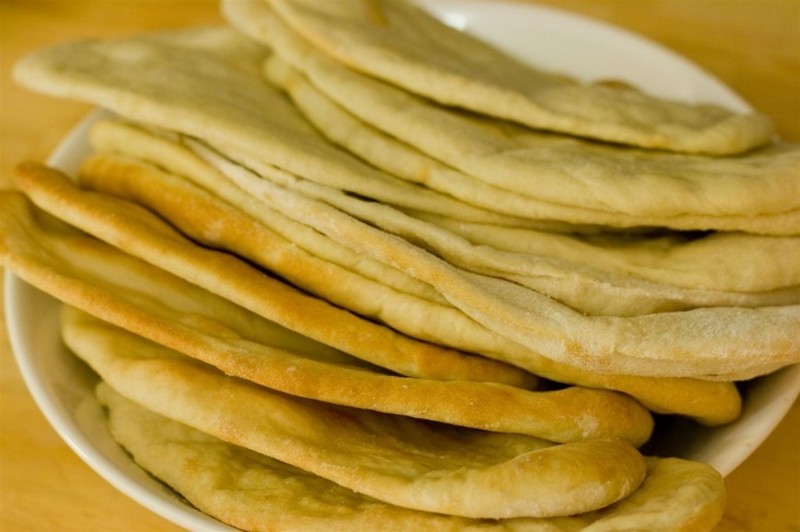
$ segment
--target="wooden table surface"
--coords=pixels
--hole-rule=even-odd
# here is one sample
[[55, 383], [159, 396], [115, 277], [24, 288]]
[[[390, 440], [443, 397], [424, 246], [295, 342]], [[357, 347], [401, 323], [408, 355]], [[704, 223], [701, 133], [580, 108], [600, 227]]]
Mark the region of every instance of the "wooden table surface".
[[[800, 142], [800, 2], [793, 0], [547, 0], [540, 2], [606, 20], [652, 38], [686, 56], [731, 86], [757, 109], [773, 117], [783, 138]], [[178, 529], [122, 495], [87, 467], [54, 433], [34, 404], [23, 383], [10, 352], [5, 326], [0, 331], [0, 531], [165, 531]], [[44, 45], [80, 37], [126, 35], [149, 29], [185, 26], [220, 21], [215, 0], [0, 0], [0, 186], [8, 186], [12, 166], [23, 159], [43, 160], [58, 141], [90, 107], [30, 93], [12, 84], [8, 70], [17, 56]], [[726, 479], [728, 506], [719, 530], [800, 531], [800, 404], [796, 403], [779, 427], [752, 456]]]

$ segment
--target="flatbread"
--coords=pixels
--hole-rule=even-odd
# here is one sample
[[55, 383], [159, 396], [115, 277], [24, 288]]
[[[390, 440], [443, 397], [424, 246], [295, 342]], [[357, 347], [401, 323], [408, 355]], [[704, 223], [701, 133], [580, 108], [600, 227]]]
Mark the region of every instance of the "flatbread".
[[[303, 195], [326, 203], [371, 226], [401, 237], [452, 264], [466, 271], [507, 280], [555, 299], [580, 312], [594, 315], [631, 316], [704, 307], [753, 307], [797, 304], [800, 300], [800, 291], [794, 287], [783, 290], [755, 293], [726, 292], [702, 289], [677, 287], [670, 284], [652, 282], [623, 273], [605, 271], [590, 264], [577, 264], [556, 256], [513, 252], [482, 245], [475, 245], [448, 229], [422, 219], [409, 216], [387, 205], [354, 197], [346, 192], [322, 186], [287, 173], [256, 158], [237, 151], [229, 145], [222, 143], [213, 147], [221, 153], [230, 155], [237, 163], [252, 169], [262, 179], [268, 179], [280, 185], [293, 188]], [[791, 255], [794, 249], [787, 244], [785, 251]]]
[[[229, 250], [271, 271], [295, 285], [343, 307], [417, 337], [471, 351], [491, 349], [492, 343], [458, 325], [463, 320], [433, 288], [379, 262], [369, 260], [298, 223], [245, 194], [215, 169], [178, 142], [147, 132], [133, 125], [101, 120], [90, 129], [91, 144], [99, 153], [83, 162], [79, 177], [81, 186], [127, 199], [145, 206], [157, 213], [195, 240], [211, 247]], [[124, 159], [110, 154], [124, 154]], [[426, 313], [419, 307], [432, 309]]]
[[[717, 355], [683, 356], [718, 339], [694, 338], [695, 324], [677, 320], [678, 336], [689, 335], [676, 354], [651, 353], [651, 344], [677, 332], [668, 320], [584, 320], [526, 286], [532, 271], [515, 272], [462, 255], [458, 233], [430, 220], [496, 227], [569, 229], [569, 223], [543, 223], [466, 200], [422, 186], [426, 179], [401, 179], [371, 167], [326, 142], [278, 93], [259, 82], [266, 50], [226, 29], [207, 29], [117, 42], [68, 45], [25, 58], [16, 69], [18, 77], [37, 87], [110, 106], [151, 127], [169, 128], [215, 166], [184, 158], [215, 184], [223, 183], [224, 202], [200, 187], [135, 160], [105, 154], [89, 159], [82, 169], [82, 183], [117, 190], [138, 177], [168, 184], [176, 203], [158, 203], [165, 213], [178, 205], [177, 227], [202, 243], [198, 245], [140, 206], [104, 194], [82, 191], [60, 173], [35, 165], [23, 165], [18, 182], [30, 198], [57, 216], [120, 247], [113, 248], [36, 209], [17, 193], [1, 193], [0, 257], [9, 268], [54, 295], [114, 322], [112, 326], [69, 306], [63, 311], [64, 341], [124, 395], [222, 440], [223, 451], [234, 456], [237, 444], [304, 469], [313, 491], [326, 482], [352, 495], [344, 505], [378, 503], [364, 519], [372, 523], [403, 505], [410, 525], [427, 521], [419, 511], [438, 512], [435, 523], [472, 523], [469, 519], [509, 519], [510, 528], [648, 526], [713, 525], [721, 514], [721, 479], [703, 465], [651, 459], [646, 463], [634, 447], [647, 439], [653, 420], [635, 400], [618, 393], [572, 387], [552, 392], [527, 392], [539, 379], [505, 362], [585, 382], [636, 391], [670, 413], [674, 408], [714, 424], [739, 412], [740, 400], [733, 385], [672, 377], [683, 374], [724, 380], [759, 374], [798, 360], [782, 350], [798, 353], [792, 333], [781, 336], [769, 328], [797, 324], [793, 310], [766, 308], [762, 314], [743, 314], [731, 324], [767, 331], [743, 357], [713, 367]], [[381, 272], [392, 272], [385, 304], [402, 298], [415, 309], [404, 323], [399, 308], [393, 318], [425, 340], [439, 340], [443, 323], [424, 329], [428, 314], [456, 317], [465, 329], [508, 349], [511, 355], [481, 357], [422, 342], [294, 289], [257, 267], [255, 242], [245, 260], [235, 257], [250, 232], [277, 242], [273, 259], [299, 284], [327, 291], [336, 304], [347, 308], [371, 277], [313, 256], [315, 248], [346, 263], [374, 246], [365, 268], [379, 281]], [[284, 230], [300, 229], [309, 247], [298, 253], [247, 214], [267, 204]], [[232, 503], [234, 512], [248, 513], [235, 490], [210, 506]], [[353, 287], [326, 288], [322, 273], [351, 280]], [[395, 222], [409, 218], [431, 228], [419, 233]], [[369, 317], [383, 321], [381, 309], [357, 300]], [[561, 361], [587, 354], [594, 360], [576, 368]], [[745, 366], [744, 372], [707, 374], [731, 363]], [[578, 340], [547, 336], [564, 325]], [[209, 484], [197, 483], [193, 496], [205, 502]], [[184, 209], [211, 216], [206, 221], [188, 217]], [[747, 358], [766, 349], [769, 355], [756, 363]], [[630, 368], [663, 378], [629, 376]], [[594, 373], [596, 363], [612, 366], [609, 373]], [[216, 90], [222, 80], [233, 84], [232, 92]], [[182, 467], [182, 450], [175, 447], [175, 466]], [[699, 329], [715, 322], [700, 313]], [[441, 268], [431, 250], [447, 259]], [[711, 408], [715, 393], [726, 400]], [[418, 421], [414, 417], [472, 428]], [[201, 136], [206, 144], [179, 135]], [[653, 513], [666, 507], [674, 516]], [[669, 506], [687, 502], [691, 510]], [[99, 185], [106, 176], [119, 181]]]
[[62, 173], [33, 165], [19, 173], [17, 183], [33, 201], [63, 220], [96, 236], [101, 235], [122, 249], [172, 273], [234, 302], [271, 321], [369, 362], [404, 375], [423, 376], [436, 379], [459, 379], [501, 382], [522, 386], [535, 386], [536, 378], [524, 371], [500, 362], [419, 341], [353, 315], [317, 298], [312, 297], [254, 268], [240, 259], [225, 253], [201, 248], [186, 239], [165, 223], [141, 207], [107, 196], [78, 190]]
[[[65, 229], [49, 230], [36, 223], [26, 211], [25, 202], [3, 198], [3, 205], [9, 208], [18, 229], [4, 231], [11, 267], [25, 279], [59, 299], [103, 319], [211, 365], [224, 372], [282, 392], [333, 403], [500, 432], [524, 433], [554, 441], [574, 441], [597, 438], [619, 438], [640, 445], [648, 440], [653, 424], [649, 413], [634, 400], [620, 393], [574, 387], [551, 391], [535, 392], [497, 383], [416, 379], [395, 376], [291, 332], [171, 275], [86, 236]], [[117, 341], [124, 346], [126, 337], [122, 334]], [[103, 264], [100, 272], [91, 264]]]
[[[777, 237], [734, 232], [708, 234], [703, 237], [672, 232], [657, 234], [655, 241], [647, 236], [602, 232], [597, 228], [563, 226], [535, 228], [512, 227], [464, 222], [416, 210], [412, 215], [456, 232], [473, 242], [505, 250], [566, 259], [581, 266], [626, 275], [633, 275], [648, 281], [695, 289], [741, 292], [761, 292], [793, 287], [784, 295], [772, 294], [766, 297], [797, 299], [800, 282], [800, 239], [796, 236]], [[392, 173], [434, 187], [486, 207], [501, 205], [511, 213], [521, 216], [535, 216], [541, 204], [527, 197], [485, 184], [444, 165], [355, 118], [325, 96], [294, 69], [275, 56], [268, 61], [269, 78], [284, 88], [305, 116], [332, 140]], [[589, 234], [577, 238], [567, 232]], [[743, 299], [735, 303], [752, 307]], [[721, 304], [709, 302], [705, 305]]]
[[204, 512], [244, 530], [290, 530], [325, 531], [380, 530], [384, 531], [419, 530], [431, 531], [498, 530], [525, 532], [547, 532], [588, 530], [710, 530], [721, 518], [724, 505], [724, 485], [719, 475], [706, 465], [678, 459], [647, 459], [647, 476], [635, 492], [619, 503], [598, 511], [571, 517], [536, 519], [526, 518], [508, 519], [492, 523], [410, 510], [382, 503], [265, 456], [225, 442], [141, 407], [120, 395], [103, 382], [97, 389], [98, 400], [107, 407], [111, 433], [142, 467], [173, 488]]
[[198, 187], [225, 202], [236, 207], [240, 212], [254, 220], [277, 236], [293, 243], [296, 247], [344, 270], [350, 270], [371, 281], [398, 292], [406, 293], [433, 303], [441, 303], [446, 300], [432, 287], [380, 262], [353, 253], [350, 249], [287, 217], [250, 197], [216, 170], [176, 140], [171, 140], [165, 136], [166, 131], [146, 131], [139, 125], [112, 120], [100, 120], [92, 125], [88, 132], [90, 144], [98, 152], [119, 153], [149, 162], [174, 174], [188, 178]]
[[[473, 243], [439, 224], [408, 217], [372, 202], [362, 202], [349, 196], [315, 195], [378, 227], [424, 245], [431, 251], [468, 270], [509, 279], [553, 297], [576, 309], [592, 314], [633, 315], [656, 311], [679, 310], [704, 306], [767, 306], [800, 302], [800, 287], [756, 293], [724, 292], [704, 289], [684, 288], [638, 280], [628, 272], [606, 272], [587, 261], [564, 260], [557, 254], [543, 249], [541, 253], [517, 253]], [[418, 321], [419, 313], [401, 309], [402, 315], [391, 320], [392, 311], [382, 304], [385, 288], [353, 289], [342, 297], [337, 292], [352, 285], [345, 281], [348, 272], [337, 269], [329, 274], [338, 279], [333, 287], [322, 275], [309, 273], [297, 265], [287, 268], [261, 263], [296, 284], [346, 307], [381, 320], [412, 335], [468, 350], [483, 351], [485, 347], [462, 343], [463, 327], [455, 327], [447, 317], [435, 312], [430, 320]], [[81, 180], [93, 188], [113, 190], [136, 201], [145, 196], [151, 196], [149, 203], [170, 201], [170, 196], [154, 195], [154, 190], [141, 182], [147, 180], [156, 183], [169, 179], [167, 175], [155, 176], [140, 165], [104, 155], [89, 158], [80, 171]], [[104, 146], [127, 153], [137, 151], [161, 168], [177, 167], [180, 163], [169, 160], [190, 157], [180, 145], [167, 139], [145, 138], [148, 134], [142, 131], [101, 122], [93, 135], [96, 146]], [[790, 258], [793, 250], [788, 242], [775, 244], [775, 255], [788, 255], [789, 259], [775, 260], [774, 272], [796, 269]], [[234, 251], [253, 259], [262, 249], [238, 228], [240, 243]], [[198, 228], [199, 220], [188, 227], [196, 227], [193, 237], [214, 245], [216, 230]], [[184, 208], [180, 204], [156, 209], [166, 218], [176, 217]], [[245, 195], [241, 198], [227, 194], [243, 211], [252, 199]], [[425, 323], [427, 329], [437, 329], [437, 322], [442, 324], [442, 333], [423, 333], [419, 323]], [[208, 192], [216, 195], [224, 187], [218, 178]], [[562, 238], [563, 246], [579, 247], [580, 243], [566, 237]], [[262, 220], [282, 216], [269, 207], [269, 215], [258, 217]], [[552, 241], [548, 234], [536, 233], [540, 240]], [[192, 173], [205, 175], [210, 171], [191, 168]], [[281, 179], [278, 174], [260, 172], [262, 176]], [[761, 263], [757, 254], [753, 259], [757, 269]], [[103, 136], [120, 137], [115, 140], [102, 140]], [[667, 251], [662, 247], [657, 254], [663, 257]], [[231, 243], [217, 242], [221, 246], [230, 248]], [[242, 254], [241, 246], [251, 249]], [[218, 214], [206, 219], [218, 220]], [[581, 256], [578, 248], [572, 255]], [[134, 144], [148, 147], [130, 148]], [[215, 201], [209, 194], [206, 200]], [[231, 211], [230, 216], [240, 216]]]
[[245, 448], [233, 445], [164, 416], [149, 411], [120, 395], [104, 382], [97, 387], [97, 397], [107, 409], [110, 433], [132, 456], [141, 467], [174, 489], [198, 509], [241, 530], [301, 530], [305, 531], [402, 530], [415, 525], [424, 530], [457, 531], [471, 521], [463, 518], [420, 512], [389, 505], [341, 487], [329, 481]]
[[518, 253], [557, 257], [578, 265], [680, 287], [756, 295], [760, 293], [768, 297], [784, 298], [784, 304], [797, 301], [800, 284], [800, 270], [797, 266], [800, 255], [800, 236], [777, 237], [737, 232], [679, 232], [656, 229], [638, 234], [611, 232], [566, 233], [465, 222], [419, 212], [412, 215], [447, 229], [475, 244]]
[[[245, 190], [287, 215], [370, 257], [383, 261], [435, 287], [455, 306], [480, 323], [502, 335], [558, 362], [595, 372], [648, 376], [675, 376], [727, 380], [751, 378], [797, 362], [800, 351], [800, 305], [750, 308], [732, 307], [700, 308], [687, 311], [658, 313], [629, 317], [583, 315], [537, 292], [505, 280], [469, 272], [450, 264], [408, 241], [366, 224], [340, 210], [307, 195], [318, 188], [295, 177], [280, 185], [251, 172], [237, 162], [206, 149], [203, 153], [208, 160]], [[227, 150], [226, 155], [240, 162], [244, 156]], [[342, 196], [337, 191], [326, 189], [326, 194]], [[515, 359], [514, 364], [524, 367], [524, 361]]]
[[[376, 128], [354, 116], [323, 93], [307, 80], [300, 72], [278, 56], [272, 55], [265, 63], [265, 74], [272, 83], [286, 92], [300, 112], [331, 141], [352, 152], [372, 164], [402, 179], [432, 188], [471, 204], [490, 209], [496, 209], [499, 204], [509, 213], [522, 218], [536, 220], [546, 229], [563, 231], [576, 230], [575, 224], [563, 224], [559, 226], [553, 220], [581, 219], [584, 215], [581, 209], [546, 202], [497, 187], [468, 175], [457, 169], [440, 162], [414, 147]], [[255, 26], [248, 31], [256, 38], [266, 27]], [[231, 4], [238, 9], [246, 7], [250, 2], [238, 2]], [[258, 24], [259, 18], [246, 17], [247, 24]], [[254, 4], [263, 7], [260, 0], [253, 0]], [[242, 23], [238, 23], [239, 28], [244, 28]], [[599, 229], [590, 227], [590, 231]]]
[[[412, 208], [426, 210], [462, 219], [507, 225], [525, 223], [517, 217], [476, 207], [439, 193], [395, 178], [365, 163], [328, 142], [303, 118], [285, 97], [263, 80], [261, 68], [268, 49], [226, 27], [212, 27], [152, 34], [113, 41], [88, 40], [66, 43], [32, 53], [19, 61], [14, 68], [15, 80], [30, 88], [49, 94], [94, 103], [136, 121], [212, 140], [224, 139], [279, 166], [358, 195]], [[217, 90], [224, 85], [227, 91]]]
[[620, 440], [595, 440], [555, 445], [533, 437], [471, 430], [430, 424], [408, 418], [336, 406], [281, 394], [226, 375], [163, 347], [130, 335], [122, 347], [115, 332], [111, 342], [105, 324], [68, 310], [62, 316], [62, 335], [67, 346], [87, 363], [113, 388], [142, 406], [228, 442], [242, 446], [300, 468], [355, 491], [397, 506], [474, 518], [544, 517], [575, 514], [604, 507], [632, 493], [645, 477], [645, 460], [634, 447]]
[[[661, 413], [678, 413], [694, 417], [708, 424], [726, 423], [738, 417], [741, 401], [735, 387], [729, 383], [664, 378], [656, 379], [619, 375], [603, 375], [556, 363], [483, 327], [444, 301], [432, 301], [398, 289], [391, 290], [363, 275], [358, 268], [365, 260], [343, 261], [348, 267], [338, 268], [318, 257], [328, 256], [321, 234], [304, 254], [295, 244], [283, 243], [269, 228], [283, 215], [243, 194], [222, 175], [187, 149], [160, 137], [146, 134], [136, 127], [101, 121], [91, 129], [92, 143], [97, 147], [142, 157], [161, 168], [182, 172], [194, 185], [179, 177], [132, 161], [95, 156], [83, 164], [80, 179], [83, 185], [128, 199], [146, 206], [204, 245], [229, 250], [338, 305], [383, 322], [406, 334], [490, 357], [516, 361], [534, 373], [555, 381], [622, 391], [636, 398], [653, 411]], [[201, 186], [232, 199], [239, 206], [244, 198], [251, 207], [243, 210], [226, 206], [213, 195], [202, 190]], [[307, 226], [294, 225], [294, 238]]]
[[[538, 133], [497, 120], [485, 119], [443, 108], [377, 80], [348, 69], [317, 51], [288, 30], [258, 1], [224, 3], [232, 23], [274, 47], [276, 54], [303, 72], [318, 89], [359, 119], [484, 183], [543, 202], [535, 216], [558, 216], [558, 220], [581, 224], [598, 224], [619, 227], [659, 226], [680, 229], [702, 229], [739, 230], [757, 233], [790, 235], [800, 233], [800, 187], [796, 178], [800, 167], [800, 147], [791, 144], [777, 145], [744, 156], [729, 158], [693, 156], [645, 151], [585, 142], [561, 136]], [[568, 208], [543, 210], [547, 203]], [[249, 5], [259, 11], [236, 13]]]
[[324, 2], [309, 0], [268, 0], [285, 22], [321, 51], [350, 67], [440, 102], [515, 121], [540, 129], [547, 129], [609, 141], [677, 151], [717, 153], [738, 153], [769, 141], [772, 130], [771, 122], [762, 115], [739, 115], [712, 105], [693, 105], [658, 99], [630, 89], [604, 85], [584, 85], [564, 76], [528, 66], [466, 33], [448, 27], [420, 9], [403, 0], [331, 0]]

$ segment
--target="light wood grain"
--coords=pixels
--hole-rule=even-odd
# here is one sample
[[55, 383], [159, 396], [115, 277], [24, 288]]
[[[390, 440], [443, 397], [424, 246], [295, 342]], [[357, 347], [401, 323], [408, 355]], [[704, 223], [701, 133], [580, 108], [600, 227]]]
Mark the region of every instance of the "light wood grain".
[[[545, 0], [540, 2], [605, 20], [650, 37], [686, 56], [727, 83], [753, 105], [774, 119], [783, 138], [800, 142], [800, 1], [791, 0]], [[55, 434], [33, 403], [14, 364], [4, 325], [0, 330], [0, 530], [5, 531], [166, 531], [179, 529], [119, 493], [85, 465]], [[24, 159], [43, 160], [59, 140], [88, 110], [87, 106], [32, 94], [12, 84], [8, 70], [15, 59], [27, 51], [72, 38], [133, 34], [142, 30], [192, 25], [220, 21], [215, 0], [43, 0], [35, 2], [0, 0], [0, 187], [9, 186], [12, 166]], [[795, 404], [785, 420], [749, 460], [727, 478], [729, 504], [719, 530], [783, 531], [800, 530], [800, 404]], [[0, 322], [6, 322], [0, 309]]]

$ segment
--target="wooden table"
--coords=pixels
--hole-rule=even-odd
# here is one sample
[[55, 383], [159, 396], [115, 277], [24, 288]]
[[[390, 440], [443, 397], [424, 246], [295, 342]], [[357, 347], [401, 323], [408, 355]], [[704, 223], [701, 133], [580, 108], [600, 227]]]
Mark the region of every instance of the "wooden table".
[[[800, 3], [796, 0], [544, 0], [548, 4], [593, 16], [639, 32], [680, 52], [723, 80], [759, 109], [773, 117], [783, 138], [800, 142]], [[0, 327], [0, 516], [0, 531], [64, 531], [73, 530], [168, 531], [176, 528], [120, 494], [86, 466], [62, 443], [40, 414], [24, 386], [10, 353], [5, 327]], [[80, 37], [125, 35], [148, 29], [174, 27], [220, 21], [215, 0], [51, 0], [47, 2], [0, 2], [0, 109], [3, 115], [0, 130], [0, 186], [8, 186], [11, 166], [24, 159], [43, 160], [56, 143], [87, 110], [87, 106], [36, 95], [12, 85], [8, 68], [19, 55], [47, 44]], [[729, 496], [728, 509], [719, 530], [786, 531], [800, 529], [800, 404], [795, 404], [789, 415], [756, 453], [726, 480]]]

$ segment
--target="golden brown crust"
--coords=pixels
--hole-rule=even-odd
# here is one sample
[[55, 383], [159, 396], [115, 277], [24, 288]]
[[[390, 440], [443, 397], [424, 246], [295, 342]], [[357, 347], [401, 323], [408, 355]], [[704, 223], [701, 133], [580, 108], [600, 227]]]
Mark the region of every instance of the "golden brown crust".
[[633, 492], [645, 476], [645, 460], [631, 445], [619, 440], [594, 440], [556, 445], [527, 436], [476, 431], [429, 424], [403, 417], [345, 408], [276, 393], [224, 374], [120, 329], [112, 329], [87, 315], [66, 310], [63, 316], [63, 337], [68, 346], [95, 369], [112, 387], [143, 406], [209, 434], [301, 468], [355, 491], [403, 507], [475, 518], [541, 517], [579, 513], [607, 506]]
[[[408, 283], [397, 284], [388, 294], [356, 268], [351, 271], [315, 259], [314, 251], [321, 257], [329, 256], [325, 249], [303, 242], [311, 255], [300, 254], [297, 246], [281, 247], [266, 225], [282, 215], [271, 211], [268, 218], [255, 218], [259, 211], [242, 207], [242, 198], [231, 195], [230, 202], [239, 208], [230, 208], [201, 189], [212, 190], [218, 195], [230, 185], [221, 174], [215, 178], [203, 177], [215, 170], [178, 144], [120, 123], [100, 122], [91, 130], [94, 147], [102, 150], [125, 153], [142, 158], [159, 167], [183, 173], [197, 186], [192, 186], [175, 176], [132, 161], [101, 154], [86, 161], [80, 178], [84, 185], [132, 200], [153, 210], [194, 238], [210, 246], [228, 249], [277, 273], [297, 285], [320, 295], [341, 306], [383, 321], [406, 334], [493, 357], [504, 353], [513, 360], [523, 360], [530, 371], [554, 381], [622, 391], [634, 397], [656, 412], [685, 414], [711, 425], [726, 423], [738, 417], [742, 402], [735, 386], [729, 383], [670, 378], [653, 378], [593, 373], [553, 362], [484, 328], [455, 309], [404, 291], [408, 289]], [[379, 314], [369, 314], [374, 297], [381, 301]], [[213, 231], [206, 230], [207, 220], [214, 220]]]
[[[503, 279], [469, 271], [431, 253], [423, 246], [359, 220], [367, 210], [380, 207], [349, 196], [342, 191], [327, 188], [288, 174], [227, 145], [224, 154], [194, 142], [193, 148], [245, 191], [288, 216], [318, 230], [341, 244], [392, 266], [436, 288], [456, 307], [489, 329], [560, 363], [599, 373], [667, 377], [692, 377], [716, 380], [741, 380], [755, 377], [796, 362], [800, 351], [800, 337], [794, 333], [800, 321], [800, 305], [752, 308], [730, 307], [713, 307], [629, 317], [584, 315], [536, 291]], [[524, 357], [509, 362], [527, 368]]]
[[49, 232], [34, 222], [28, 204], [16, 197], [4, 195], [0, 201], [18, 229], [4, 228], [4, 240], [10, 244], [6, 259], [11, 269], [36, 286], [86, 312], [214, 366], [229, 374], [287, 393], [328, 402], [493, 431], [528, 434], [558, 442], [617, 437], [641, 446], [649, 437], [653, 425], [649, 413], [635, 401], [620, 393], [574, 387], [551, 392], [535, 392], [496, 383], [453, 380], [443, 381], [386, 375], [328, 347], [304, 339], [216, 296], [89, 237], [63, 232]]
[[684, 531], [711, 530], [721, 517], [725, 498], [724, 485], [720, 476], [707, 466], [678, 459], [647, 459], [647, 477], [637, 490], [624, 500], [600, 510], [570, 517], [537, 519], [521, 518], [489, 522], [408, 510], [373, 500], [292, 467], [232, 445], [146, 410], [118, 394], [104, 383], [97, 390], [99, 399], [108, 409], [112, 433], [141, 465], [185, 496], [196, 506], [224, 521], [248, 530], [277, 529], [298, 530], [423, 530], [427, 531], [498, 530], [525, 532], [561, 532], [613, 530]]
[[338, 309], [328, 303], [304, 294], [228, 254], [202, 248], [193, 244], [163, 222], [139, 206], [110, 197], [78, 190], [62, 173], [34, 165], [24, 165], [17, 174], [17, 184], [37, 205], [68, 222], [133, 254], [137, 255], [187, 280], [231, 299], [254, 312], [283, 325], [370, 362], [404, 374], [446, 379], [498, 380], [516, 384], [530, 383], [530, 378], [525, 372], [501, 363], [412, 339]]

